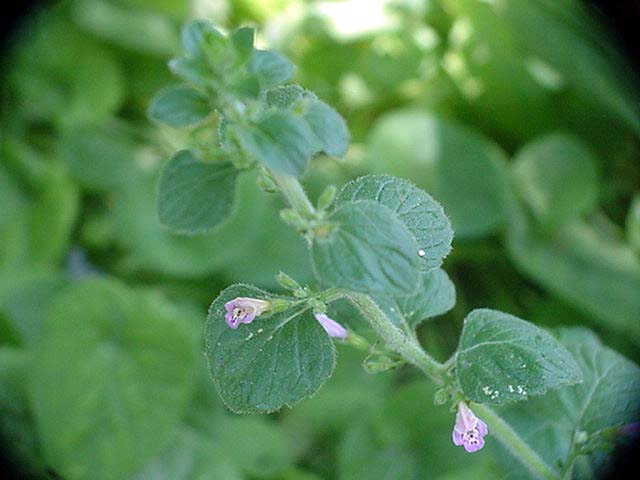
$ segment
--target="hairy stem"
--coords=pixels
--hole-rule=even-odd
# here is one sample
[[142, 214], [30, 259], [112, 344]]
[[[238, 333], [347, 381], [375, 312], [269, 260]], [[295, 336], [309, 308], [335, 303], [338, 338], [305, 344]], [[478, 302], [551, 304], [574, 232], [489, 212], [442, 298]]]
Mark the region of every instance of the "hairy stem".
[[304, 218], [313, 218], [315, 214], [315, 209], [309, 200], [303, 188], [298, 179], [291, 175], [271, 170], [270, 173], [281, 192], [291, 207], [299, 213]]
[[444, 384], [445, 369], [443, 365], [436, 361], [422, 349], [422, 348], [413, 338], [408, 336], [388, 319], [386, 315], [372, 299], [368, 295], [360, 293], [349, 292], [346, 296], [362, 313], [369, 322], [376, 332], [386, 343], [388, 347], [403, 357], [403, 359], [419, 368], [423, 373], [439, 385]]
[[518, 434], [511, 426], [507, 423], [492, 409], [484, 405], [478, 404], [474, 404], [473, 409], [490, 427], [490, 431], [498, 440], [508, 450], [537, 478], [544, 480], [560, 480], [560, 475], [551, 468]]

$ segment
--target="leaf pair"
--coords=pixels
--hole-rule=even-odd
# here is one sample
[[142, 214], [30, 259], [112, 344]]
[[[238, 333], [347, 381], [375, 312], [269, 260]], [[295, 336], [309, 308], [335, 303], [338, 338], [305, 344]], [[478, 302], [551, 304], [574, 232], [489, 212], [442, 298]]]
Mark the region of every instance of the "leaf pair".
[[343, 118], [331, 107], [297, 85], [285, 85], [267, 91], [267, 109], [255, 122], [230, 126], [229, 133], [235, 137], [243, 151], [267, 167], [300, 177], [305, 171], [310, 158], [314, 155], [321, 152], [340, 157], [346, 153], [350, 139], [348, 128]]
[[372, 176], [359, 178], [345, 185], [338, 195], [335, 209], [328, 219], [336, 228], [325, 238], [317, 235], [311, 248], [315, 273], [326, 284], [369, 293], [376, 293], [409, 295], [415, 292], [420, 282], [421, 272], [438, 267], [450, 250], [453, 233], [450, 223], [441, 206], [426, 193], [406, 181], [388, 176]]

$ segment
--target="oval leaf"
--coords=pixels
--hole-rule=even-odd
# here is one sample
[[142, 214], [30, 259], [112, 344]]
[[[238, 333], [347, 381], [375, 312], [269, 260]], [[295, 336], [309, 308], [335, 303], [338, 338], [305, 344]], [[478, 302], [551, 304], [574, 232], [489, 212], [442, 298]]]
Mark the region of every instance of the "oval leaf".
[[578, 138], [572, 135], [557, 133], [544, 136], [526, 145], [514, 158], [513, 171], [515, 185], [524, 201], [542, 224], [550, 228], [556, 228], [591, 210], [596, 205], [598, 194], [598, 176], [596, 159], [588, 146]]
[[454, 307], [456, 299], [455, 286], [443, 269], [435, 269], [421, 273], [421, 280], [417, 289], [412, 295], [376, 295], [376, 300], [381, 309], [386, 313], [388, 318], [397, 326], [407, 331], [412, 331], [423, 321], [444, 314]]
[[342, 116], [335, 110], [327, 104], [316, 98], [311, 98], [304, 117], [312, 131], [319, 141], [319, 150], [335, 157], [341, 157], [346, 154], [350, 140], [350, 134], [346, 123]]
[[241, 147], [248, 153], [267, 166], [296, 176], [302, 175], [313, 152], [312, 141], [314, 137], [306, 122], [296, 118], [293, 113], [281, 111], [276, 111], [268, 114], [257, 123], [251, 126], [237, 125], [229, 127], [236, 135]]
[[432, 269], [440, 266], [444, 257], [450, 252], [453, 233], [450, 222], [439, 203], [423, 191], [405, 180], [386, 175], [368, 175], [354, 180], [343, 186], [336, 199], [337, 206], [347, 201], [368, 200], [375, 201], [391, 209], [413, 235], [419, 247], [419, 255], [422, 260], [421, 265], [423, 269]]
[[264, 314], [249, 324], [241, 324], [235, 331], [225, 323], [225, 303], [237, 297], [267, 298], [270, 294], [252, 286], [234, 285], [221, 292], [211, 305], [206, 325], [205, 342], [205, 352], [212, 378], [223, 401], [235, 413], [263, 413], [275, 411], [284, 406], [290, 406], [307, 397], [312, 396], [332, 373], [335, 362], [335, 349], [332, 341], [309, 310], [298, 308], [275, 314]]
[[574, 359], [564, 346], [548, 333], [532, 324], [509, 314], [489, 309], [478, 309], [471, 312], [465, 320], [456, 358], [456, 368], [458, 379], [466, 396], [470, 399], [479, 403], [500, 404], [510, 401], [524, 400], [530, 395], [540, 395], [551, 389], [581, 382], [581, 372]]
[[[559, 340], [573, 355], [582, 371], [583, 383], [552, 392], [542, 397], [531, 399], [525, 403], [500, 408], [500, 415], [507, 420], [529, 445], [550, 465], [566, 465], [585, 444], [574, 441], [579, 436], [589, 438], [588, 442], [608, 449], [616, 436], [607, 435], [606, 430], [637, 421], [640, 413], [640, 369], [636, 364], [602, 344], [595, 334], [583, 328], [568, 328], [559, 330]], [[600, 479], [600, 469], [608, 457], [597, 451], [601, 449], [596, 447], [596, 452], [589, 452], [588, 461], [590, 472]]]
[[199, 233], [210, 230], [229, 217], [232, 213], [237, 172], [231, 163], [211, 164], [203, 163], [190, 152], [185, 150], [178, 153], [168, 161], [164, 167], [159, 181], [158, 204], [160, 222], [176, 231], [186, 233]]
[[66, 478], [93, 478], [99, 480], [126, 479], [169, 442], [190, 397], [197, 357], [197, 342], [191, 326], [186, 323], [183, 315], [155, 297], [135, 293], [115, 282], [104, 280], [93, 280], [77, 284], [74, 289], [60, 296], [50, 309], [44, 332], [33, 359], [30, 398], [47, 459], [59, 474]]
[[149, 109], [149, 115], [152, 119], [166, 124], [170, 126], [178, 128], [196, 124], [202, 121], [208, 116], [211, 111], [207, 98], [203, 96], [195, 90], [187, 86], [177, 86], [162, 91], [156, 96]]
[[331, 232], [327, 238], [315, 238], [312, 248], [312, 256], [315, 271], [319, 278], [328, 285], [366, 292], [379, 292], [405, 294], [414, 293], [419, 281], [419, 259], [417, 243], [409, 231], [396, 217], [393, 211], [379, 203], [371, 201], [346, 202], [335, 210], [328, 220], [335, 225], [335, 230]]

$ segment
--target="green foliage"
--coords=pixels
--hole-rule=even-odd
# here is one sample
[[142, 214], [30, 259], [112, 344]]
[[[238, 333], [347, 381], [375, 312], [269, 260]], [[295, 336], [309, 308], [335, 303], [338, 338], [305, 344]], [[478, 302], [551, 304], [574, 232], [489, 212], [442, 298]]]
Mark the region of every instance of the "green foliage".
[[413, 331], [425, 320], [444, 314], [453, 308], [455, 304], [455, 287], [445, 271], [441, 269], [434, 269], [420, 274], [421, 278], [418, 287], [412, 295], [398, 295], [394, 296], [382, 294], [375, 295], [379, 305], [395, 325], [408, 331]]
[[135, 144], [127, 135], [103, 127], [85, 125], [67, 129], [61, 133], [59, 153], [69, 169], [69, 173], [82, 187], [93, 191], [104, 192], [118, 188], [126, 182], [135, 157]]
[[225, 304], [237, 297], [268, 298], [267, 292], [247, 285], [234, 285], [222, 291], [210, 306], [205, 335], [205, 350], [211, 375], [225, 404], [236, 413], [271, 412], [286, 405], [291, 406], [304, 398], [313, 395], [332, 372], [335, 364], [335, 350], [330, 338], [311, 314], [307, 307], [294, 307], [281, 313], [265, 314], [248, 325], [241, 324], [237, 330], [231, 330], [225, 321]]
[[389, 208], [411, 233], [419, 246], [419, 255], [424, 261], [421, 269], [426, 270], [438, 267], [442, 264], [443, 258], [450, 252], [453, 233], [450, 223], [441, 206], [427, 194], [406, 181], [389, 176], [383, 175], [375, 176], [371, 175], [359, 178], [345, 185], [340, 191], [336, 201], [336, 205], [351, 201], [368, 200], [374, 201]]
[[548, 390], [581, 382], [580, 369], [571, 355], [557, 340], [544, 330], [518, 318], [498, 311], [486, 309], [478, 309], [473, 311], [466, 317], [456, 356], [456, 374], [465, 395], [470, 399], [479, 403], [500, 404], [511, 401], [523, 400], [530, 396], [542, 395]]
[[365, 292], [381, 292], [407, 294], [414, 292], [419, 281], [420, 265], [419, 247], [409, 229], [399, 220], [398, 215], [389, 208], [377, 202], [369, 200], [360, 200], [353, 202], [345, 202], [336, 209], [328, 219], [332, 226], [326, 238], [317, 235], [312, 248], [312, 254], [314, 269], [319, 278], [327, 284]]
[[[0, 168], [0, 441], [21, 475], [29, 478], [173, 480], [432, 478], [436, 480], [530, 478], [522, 451], [537, 454], [555, 478], [589, 479], [605, 475], [623, 425], [638, 420], [640, 375], [637, 363], [640, 338], [640, 224], [638, 212], [639, 90], [628, 63], [596, 17], [579, 0], [370, 2], [364, 16], [359, 1], [309, 2], [234, 0], [218, 2], [159, 0], [69, 0], [29, 18], [8, 43], [2, 81]], [[234, 330], [226, 325], [222, 298], [207, 325], [207, 358], [197, 353], [207, 306], [223, 287], [241, 280], [264, 289], [235, 284], [221, 295], [270, 296], [275, 309]], [[472, 456], [450, 441], [457, 401], [463, 399], [490, 425], [483, 451]], [[323, 312], [349, 330], [347, 340], [332, 341], [312, 313]], [[493, 310], [489, 321], [475, 309], [462, 329], [465, 314], [483, 304], [512, 313], [536, 325]], [[264, 412], [295, 404], [271, 416], [237, 416], [227, 410]], [[581, 327], [590, 323], [603, 341]], [[340, 352], [333, 376], [334, 342]], [[294, 281], [275, 281], [282, 270]]]
[[161, 223], [170, 227], [175, 231], [189, 233], [196, 233], [212, 229], [231, 215], [235, 196], [235, 181], [238, 174], [231, 164], [227, 163], [213, 164], [206, 164], [199, 160], [189, 151], [180, 151], [165, 164], [160, 178], [158, 190], [158, 210]]
[[504, 408], [500, 411], [512, 425], [539, 453], [551, 465], [561, 465], [567, 470], [577, 455], [588, 454], [587, 465], [584, 457], [578, 459], [574, 469], [575, 475], [599, 475], [606, 466], [606, 457], [599, 452], [591, 452], [588, 446], [600, 438], [605, 444], [611, 440], [606, 437], [607, 429], [636, 421], [640, 412], [640, 367], [602, 344], [595, 334], [581, 328], [560, 329], [559, 338], [576, 360], [582, 372], [583, 381], [576, 385], [554, 391], [542, 397], [529, 399], [526, 403]]
[[450, 219], [456, 234], [461, 237], [473, 237], [493, 232], [503, 224], [506, 211], [506, 195], [507, 190], [504, 155], [495, 144], [473, 131], [434, 115], [408, 111], [388, 113], [378, 121], [369, 138], [369, 158], [372, 170], [382, 173], [388, 173], [413, 180], [422, 188], [440, 201]]
[[297, 176], [302, 175], [306, 169], [307, 163], [313, 150], [313, 133], [307, 124], [299, 122], [297, 118], [291, 112], [269, 112], [254, 125], [249, 126], [239, 125], [230, 128], [243, 149], [266, 166]]
[[611, 328], [630, 336], [636, 343], [640, 338], [640, 326], [637, 321], [640, 311], [640, 263], [633, 251], [624, 244], [603, 235], [589, 225], [579, 222], [569, 224], [551, 238], [540, 234], [522, 212], [515, 210], [507, 240], [508, 251], [515, 264], [528, 276], [590, 316], [601, 319]]
[[524, 146], [514, 159], [513, 171], [515, 184], [524, 201], [541, 223], [550, 229], [555, 229], [590, 211], [596, 204], [598, 193], [598, 179], [596, 160], [589, 148], [578, 138], [571, 135], [557, 133], [544, 136]]
[[[34, 355], [29, 393], [46, 458], [63, 475], [72, 478], [120, 479], [133, 473], [145, 460], [167, 444], [188, 400], [193, 381], [196, 353], [194, 332], [177, 310], [152, 295], [129, 291], [119, 283], [105, 279], [83, 281], [56, 299], [49, 312], [42, 338]], [[94, 440], [87, 443], [87, 434]]]
[[34, 150], [18, 142], [8, 141], [2, 145], [1, 151], [4, 163], [0, 168], [1, 181], [12, 186], [8, 189], [2, 191], [2, 197], [13, 210], [0, 215], [0, 246], [0, 267], [7, 269], [22, 269], [26, 267], [43, 267], [55, 265], [66, 252], [78, 207], [78, 189], [70, 180], [64, 170], [60, 169]]
[[209, 106], [206, 98], [193, 89], [187, 86], [177, 86], [165, 90], [159, 93], [149, 108], [149, 116], [155, 120], [176, 128], [197, 124], [204, 120], [209, 114], [211, 110]]

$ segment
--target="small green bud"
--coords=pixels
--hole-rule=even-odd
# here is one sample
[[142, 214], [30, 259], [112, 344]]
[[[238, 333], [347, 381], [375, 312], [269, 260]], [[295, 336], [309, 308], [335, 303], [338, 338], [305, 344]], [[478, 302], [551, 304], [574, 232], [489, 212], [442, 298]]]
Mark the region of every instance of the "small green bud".
[[305, 298], [307, 297], [309, 293], [307, 289], [308, 288], [300, 287], [293, 292], [293, 295], [297, 298]]
[[292, 306], [292, 302], [290, 300], [279, 298], [274, 298], [269, 300], [270, 302], [270, 311], [274, 313], [282, 312], [288, 310]]
[[319, 197], [317, 203], [317, 208], [322, 211], [325, 210], [331, 206], [335, 199], [337, 191], [336, 185], [328, 185], [323, 191]]
[[369, 350], [370, 346], [369, 342], [363, 337], [353, 332], [350, 332], [346, 343], [360, 350]]
[[401, 360], [395, 360], [385, 356], [374, 357], [376, 358], [367, 357], [363, 362], [363, 366], [366, 372], [372, 374], [384, 372], [402, 366], [405, 362]]
[[284, 272], [279, 272], [276, 276], [277, 281], [283, 288], [291, 290], [297, 290], [302, 287], [292, 278]]
[[275, 182], [271, 176], [267, 171], [263, 169], [262, 173], [258, 176], [256, 181], [259, 188], [268, 193], [274, 193], [278, 192], [278, 188]]
[[296, 210], [292, 209], [284, 209], [280, 211], [280, 216], [283, 221], [287, 224], [295, 228], [300, 229], [306, 226], [306, 222], [299, 214]]
[[444, 388], [440, 388], [435, 392], [434, 399], [434, 404], [437, 405], [443, 405], [448, 402], [451, 396], [448, 390]]

